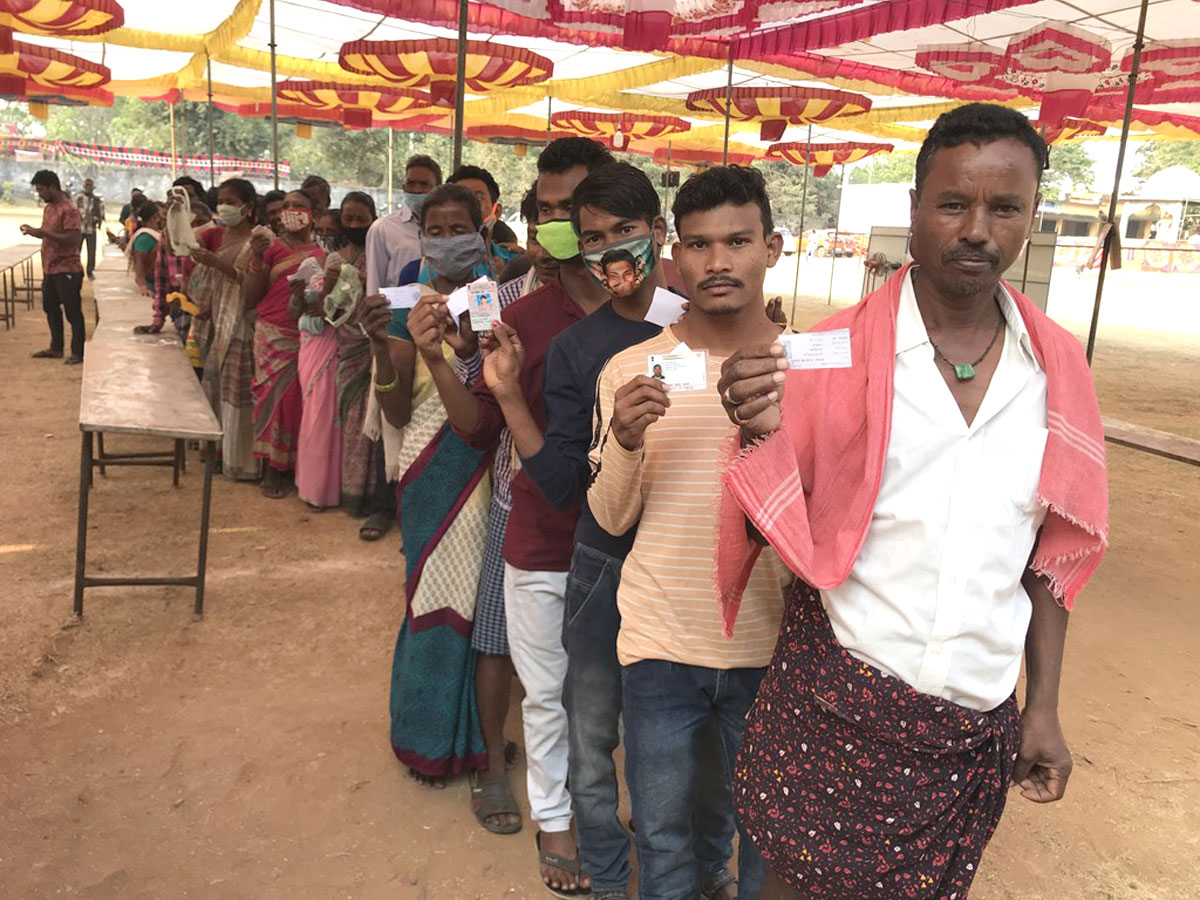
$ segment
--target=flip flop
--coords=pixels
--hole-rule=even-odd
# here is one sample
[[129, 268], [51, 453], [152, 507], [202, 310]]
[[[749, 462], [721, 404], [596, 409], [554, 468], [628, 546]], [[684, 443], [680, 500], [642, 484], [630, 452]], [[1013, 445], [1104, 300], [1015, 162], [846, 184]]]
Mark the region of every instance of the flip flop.
[[[581, 858], [577, 857], [573, 859], [566, 858], [542, 849], [541, 845], [542, 831], [536, 834], [535, 842], [538, 852], [539, 863], [559, 869], [573, 876], [578, 880], [583, 877]], [[591, 887], [578, 887], [574, 889], [556, 888], [547, 883], [543, 880], [543, 886], [549, 894], [562, 900], [573, 900], [577, 898], [590, 897], [592, 893]]]
[[[475, 817], [482, 827], [491, 833], [504, 835], [518, 833], [523, 827], [520, 810], [506, 779], [479, 780], [477, 773], [472, 773], [471, 785], [472, 808]], [[501, 825], [491, 821], [495, 816], [514, 815], [518, 818], [515, 823]]]
[[379, 540], [390, 530], [392, 522], [392, 515], [385, 513], [376, 512], [371, 514], [359, 529], [359, 539], [368, 542], [374, 542]]

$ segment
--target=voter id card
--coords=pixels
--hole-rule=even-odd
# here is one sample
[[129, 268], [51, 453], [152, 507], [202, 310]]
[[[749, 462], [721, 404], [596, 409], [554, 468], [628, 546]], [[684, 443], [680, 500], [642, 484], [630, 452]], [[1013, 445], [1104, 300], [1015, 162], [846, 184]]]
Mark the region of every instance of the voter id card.
[[498, 291], [498, 286], [495, 281], [488, 279], [480, 279], [467, 285], [470, 320], [472, 330], [478, 333], [487, 333], [491, 331], [493, 323], [500, 320], [501, 314]]
[[650, 354], [647, 358], [647, 375], [661, 382], [673, 391], [700, 391], [708, 389], [707, 364], [707, 350], [693, 351], [684, 343], [679, 344], [667, 354]]
[[851, 347], [849, 329], [837, 329], [835, 330], [781, 335], [779, 341], [783, 344], [790, 369], [830, 369], [851, 367]]

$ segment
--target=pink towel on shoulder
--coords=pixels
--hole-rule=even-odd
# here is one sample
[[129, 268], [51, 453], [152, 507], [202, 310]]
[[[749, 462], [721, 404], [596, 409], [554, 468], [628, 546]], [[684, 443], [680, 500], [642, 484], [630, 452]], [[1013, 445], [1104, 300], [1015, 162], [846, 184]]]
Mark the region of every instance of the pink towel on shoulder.
[[[905, 266], [875, 293], [814, 327], [814, 331], [849, 328], [852, 364], [850, 368], [795, 371], [788, 373], [781, 428], [762, 442], [735, 455], [723, 477], [716, 575], [726, 634], [731, 636], [742, 592], [762, 548], [746, 534], [747, 517], [776, 550], [790, 570], [816, 589], [827, 589], [845, 582], [862, 548], [880, 489], [891, 427], [896, 319], [903, 279], [909, 277], [910, 266]], [[1079, 341], [1052, 321], [1029, 300], [1006, 284], [1024, 321], [1035, 355], [1047, 376], [1048, 435], [1037, 498], [1048, 510], [1030, 567], [1048, 581], [1053, 593], [1068, 609], [1099, 564], [1108, 543], [1108, 491], [1103, 432], [1091, 374]]]

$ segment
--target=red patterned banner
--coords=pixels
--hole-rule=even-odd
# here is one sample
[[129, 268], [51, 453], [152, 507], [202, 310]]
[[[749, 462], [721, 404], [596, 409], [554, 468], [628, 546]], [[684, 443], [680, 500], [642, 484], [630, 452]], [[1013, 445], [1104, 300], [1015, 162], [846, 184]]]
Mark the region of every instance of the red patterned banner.
[[[114, 147], [67, 141], [26, 138], [0, 134], [0, 150], [39, 151], [46, 157], [67, 155], [100, 164], [167, 169], [173, 168], [207, 172], [210, 168], [209, 159], [206, 155], [180, 156], [173, 158], [171, 154], [139, 148]], [[230, 158], [219, 154], [214, 156], [214, 168], [219, 172], [238, 172], [266, 176], [272, 175], [274, 169], [271, 160]], [[289, 162], [280, 161], [280, 176], [290, 176]]]

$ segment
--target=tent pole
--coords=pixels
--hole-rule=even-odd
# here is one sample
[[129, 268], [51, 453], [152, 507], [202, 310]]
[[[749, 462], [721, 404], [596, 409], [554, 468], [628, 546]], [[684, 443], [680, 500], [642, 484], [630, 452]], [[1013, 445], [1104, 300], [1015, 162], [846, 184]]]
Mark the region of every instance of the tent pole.
[[1142, 50], [1144, 46], [1144, 36], [1149, 0], [1142, 0], [1133, 51], [1122, 131], [1118, 154], [1113, 190], [1111, 195], [1108, 215], [1109, 229], [1105, 236], [1097, 282], [1095, 297], [1086, 350], [1086, 355], [1089, 367], [1092, 361], [1104, 284], [1110, 250], [1114, 236], [1114, 230], [1120, 226], [1115, 217], [1125, 155], [1127, 147]]
[[552, 125], [552, 95], [547, 92], [547, 110], [546, 129], [547, 143], [551, 143]]
[[177, 152], [175, 122], [175, 108], [173, 103], [168, 100], [169, 119], [171, 136], [171, 174], [173, 182], [177, 176]]
[[723, 156], [723, 165], [728, 165], [728, 161], [731, 115], [734, 58], [735, 46], [732, 38], [729, 44], [729, 53], [727, 69], [727, 79], [725, 105]]
[[462, 160], [463, 126], [465, 93], [468, 6], [467, 0], [459, 0], [458, 19], [458, 46], [454, 122], [454, 139], [453, 167], [456, 171], [460, 167]]
[[841, 185], [841, 189], [839, 193], [839, 199], [838, 214], [835, 220], [835, 235], [832, 247], [830, 249], [830, 260], [831, 268], [827, 301], [827, 305], [831, 305], [833, 288], [835, 267], [837, 256], [837, 246], [839, 242], [840, 234], [840, 214], [841, 200], [844, 194], [845, 182], [845, 163], [840, 166]]
[[665, 185], [664, 214], [669, 210], [670, 206], [671, 173], [672, 169], [672, 162], [671, 158], [672, 146], [672, 142], [668, 141], [666, 161]]
[[278, 102], [276, 90], [277, 71], [276, 64], [276, 48], [275, 5], [274, 0], [269, 0], [269, 38], [270, 60], [271, 102], [272, 151], [274, 188], [279, 189], [279, 150], [278, 127]]
[[[799, 275], [805, 228], [807, 191], [810, 167], [807, 162], [804, 168], [802, 195], [802, 199], [798, 241], [796, 253], [797, 257], [792, 308], [789, 322], [794, 323], [795, 310], [797, 301]], [[812, 132], [812, 124], [809, 122], [806, 149], [806, 156], [810, 151]]]
[[211, 58], [207, 62], [207, 96], [208, 100], [207, 111], [208, 149], [210, 176], [210, 187], [215, 187], [215, 163], [213, 117], [213, 98], [212, 81]]
[[394, 130], [389, 124], [388, 129], [387, 156], [387, 207], [389, 215], [393, 210], [393, 190], [394, 156]]

